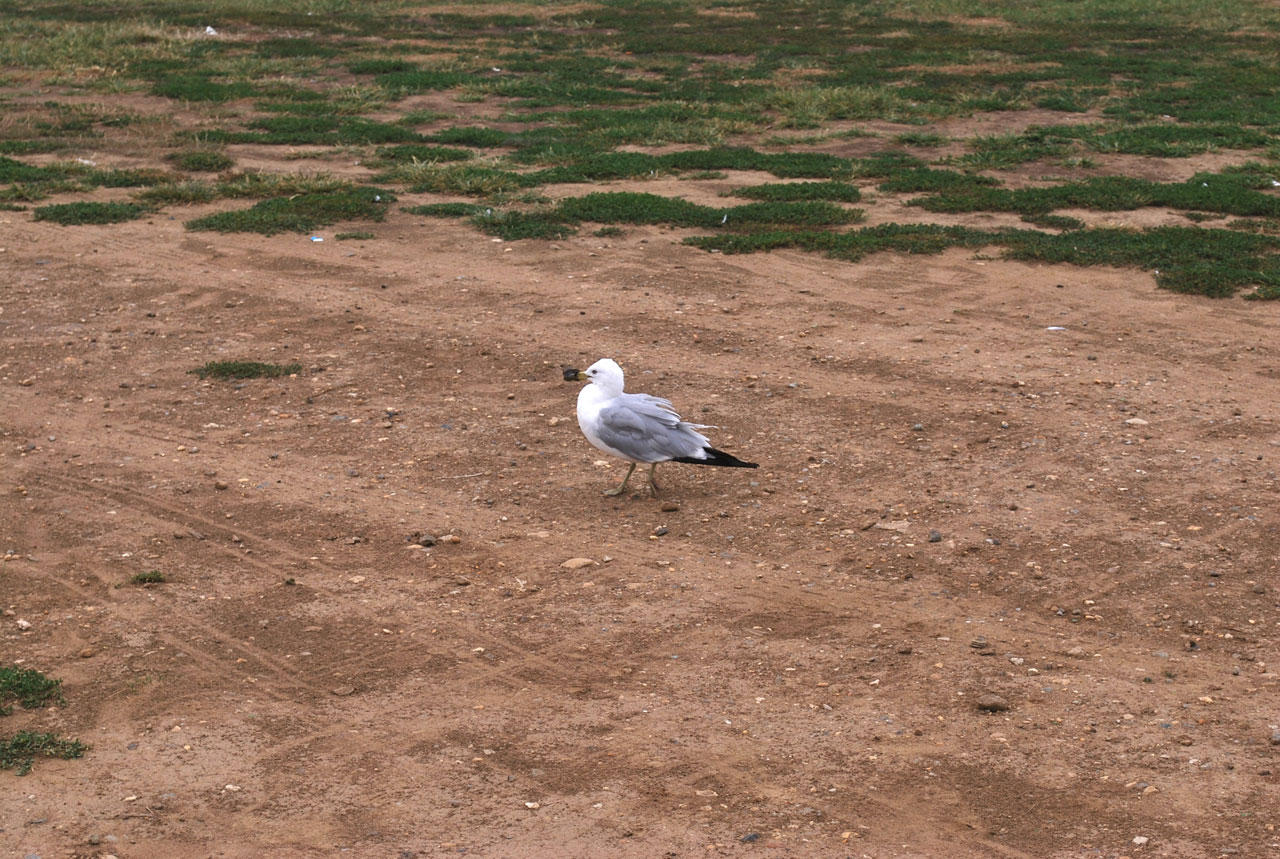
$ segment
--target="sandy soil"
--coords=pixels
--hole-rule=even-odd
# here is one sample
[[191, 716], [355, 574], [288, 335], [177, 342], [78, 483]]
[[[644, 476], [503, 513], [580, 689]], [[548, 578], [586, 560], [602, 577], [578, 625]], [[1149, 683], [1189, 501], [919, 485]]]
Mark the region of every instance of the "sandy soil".
[[[733, 855], [816, 857], [1271, 857], [1277, 849], [1277, 487], [1280, 305], [1169, 295], [1142, 272], [1015, 264], [964, 251], [843, 263], [797, 252], [725, 257], [680, 246], [682, 232], [642, 227], [617, 238], [503, 244], [459, 224], [392, 213], [370, 241], [251, 236], [185, 232], [199, 206], [113, 227], [62, 227], [0, 212], [0, 645], [5, 658], [65, 679], [66, 707], [9, 715], [0, 728], [54, 730], [93, 745], [81, 761], [42, 760], [25, 779], [0, 772], [0, 854], [48, 857], [639, 857]], [[561, 369], [615, 356], [635, 389], [668, 396], [722, 448], [762, 464], [757, 471], [664, 466], [664, 496], [601, 497], [624, 473], [582, 439]], [[297, 378], [201, 382], [189, 369], [229, 358], [302, 363]], [[168, 583], [140, 588], [127, 579], [155, 568]], [[425, 549], [408, 541], [422, 532], [444, 539]]]

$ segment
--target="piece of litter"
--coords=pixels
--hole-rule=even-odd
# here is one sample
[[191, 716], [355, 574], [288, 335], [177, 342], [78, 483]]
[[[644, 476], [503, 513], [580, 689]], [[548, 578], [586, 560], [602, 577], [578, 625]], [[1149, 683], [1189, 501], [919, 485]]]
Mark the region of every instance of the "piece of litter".
[[1063, 331], [1068, 330], [1062, 326], [1050, 326], [1045, 330], [1052, 331]]
[[317, 236], [311, 236], [309, 241], [316, 242], [322, 242], [325, 240], [321, 237]]
[[217, 30], [211, 26], [206, 26], [204, 33], [205, 35], [214, 36], [219, 35]]

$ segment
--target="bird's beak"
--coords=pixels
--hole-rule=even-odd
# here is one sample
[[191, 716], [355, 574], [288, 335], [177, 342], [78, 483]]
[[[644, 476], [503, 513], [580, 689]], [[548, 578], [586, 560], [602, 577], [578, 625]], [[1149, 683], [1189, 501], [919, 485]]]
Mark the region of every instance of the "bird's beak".
[[563, 376], [564, 381], [587, 381], [587, 376], [581, 371], [574, 368], [564, 369]]

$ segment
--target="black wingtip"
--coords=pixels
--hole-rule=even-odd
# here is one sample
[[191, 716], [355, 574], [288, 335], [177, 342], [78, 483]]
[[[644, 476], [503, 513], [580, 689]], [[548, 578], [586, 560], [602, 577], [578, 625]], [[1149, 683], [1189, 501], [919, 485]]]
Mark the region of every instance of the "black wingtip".
[[680, 457], [676, 458], [672, 461], [691, 464], [726, 467], [757, 468], [759, 463], [746, 462], [722, 451], [709, 447], [703, 449], [706, 458]]

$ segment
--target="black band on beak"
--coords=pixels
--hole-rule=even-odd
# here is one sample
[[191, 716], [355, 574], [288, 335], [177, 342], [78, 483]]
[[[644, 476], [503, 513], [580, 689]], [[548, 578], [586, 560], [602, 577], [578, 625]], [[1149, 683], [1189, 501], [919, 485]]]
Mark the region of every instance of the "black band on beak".
[[564, 369], [563, 376], [564, 381], [577, 381], [580, 371], [575, 368]]

